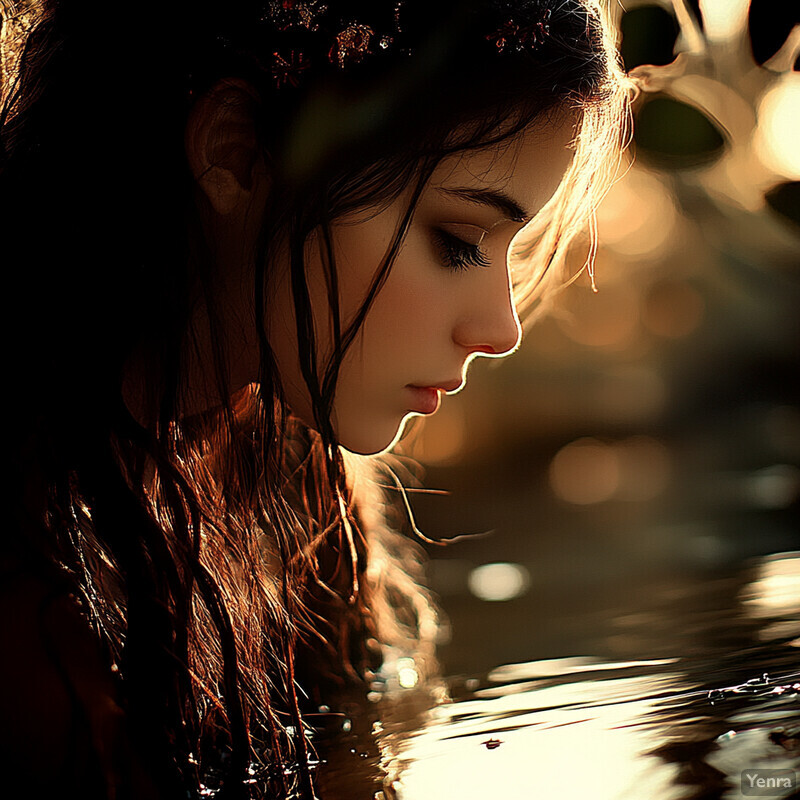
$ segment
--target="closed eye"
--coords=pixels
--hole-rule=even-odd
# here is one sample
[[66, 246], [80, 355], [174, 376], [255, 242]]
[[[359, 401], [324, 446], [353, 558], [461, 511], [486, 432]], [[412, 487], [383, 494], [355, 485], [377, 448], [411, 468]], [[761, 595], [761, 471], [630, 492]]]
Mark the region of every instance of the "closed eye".
[[443, 262], [446, 267], [454, 271], [465, 271], [473, 267], [488, 268], [491, 264], [490, 260], [477, 244], [470, 243], [441, 228], [435, 228], [433, 234]]

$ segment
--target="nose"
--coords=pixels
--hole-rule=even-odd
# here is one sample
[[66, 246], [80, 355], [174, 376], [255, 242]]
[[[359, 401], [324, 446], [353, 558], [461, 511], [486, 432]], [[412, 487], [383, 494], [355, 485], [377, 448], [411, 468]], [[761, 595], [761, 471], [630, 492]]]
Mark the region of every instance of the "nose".
[[[499, 276], [492, 276], [491, 286], [488, 282], [478, 282], [470, 294], [469, 302], [453, 331], [453, 339], [458, 345], [467, 349], [470, 354], [479, 353], [495, 356], [506, 355], [518, 346], [521, 336], [521, 327], [512, 296], [508, 271], [504, 270]], [[494, 270], [490, 267], [487, 273]]]

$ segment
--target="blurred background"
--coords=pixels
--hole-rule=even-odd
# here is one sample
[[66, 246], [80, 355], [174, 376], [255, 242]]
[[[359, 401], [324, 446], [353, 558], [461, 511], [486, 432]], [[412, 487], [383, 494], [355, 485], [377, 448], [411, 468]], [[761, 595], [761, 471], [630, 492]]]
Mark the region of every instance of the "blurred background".
[[797, 4], [739, 0], [676, 1], [631, 0], [614, 6], [624, 64], [642, 81], [628, 169], [599, 209], [598, 294], [582, 278], [559, 296], [554, 313], [530, 326], [519, 353], [501, 362], [475, 361], [466, 392], [447, 399], [419, 438], [411, 436], [399, 447], [426, 466], [424, 485], [449, 494], [413, 494], [417, 526], [434, 540], [468, 533], [486, 534], [445, 547], [429, 546], [431, 583], [447, 615], [441, 650], [446, 673], [478, 674], [498, 664], [588, 653], [609, 658], [678, 655], [698, 644], [684, 638], [686, 614], [728, 609], [734, 615], [765, 572], [778, 579], [780, 609], [800, 616], [800, 560], [787, 554], [800, 549], [800, 33]]

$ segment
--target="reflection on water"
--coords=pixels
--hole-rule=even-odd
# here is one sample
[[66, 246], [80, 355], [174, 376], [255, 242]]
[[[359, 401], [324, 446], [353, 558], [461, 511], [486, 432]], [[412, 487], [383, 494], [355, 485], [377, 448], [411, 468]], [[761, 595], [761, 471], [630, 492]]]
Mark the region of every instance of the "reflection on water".
[[682, 796], [674, 787], [678, 768], [648, 754], [662, 743], [657, 724], [651, 723], [658, 699], [681, 688], [680, 676], [668, 673], [655, 676], [617, 676], [616, 665], [602, 665], [610, 674], [571, 682], [568, 672], [564, 684], [538, 687], [527, 680], [523, 692], [513, 685], [476, 692], [476, 698], [435, 709], [424, 729], [410, 738], [398, 756], [407, 763], [397, 787], [398, 797], [419, 800], [445, 797], [454, 790], [459, 798], [515, 797], [608, 798], [636, 796], [673, 798]]
[[[760, 678], [758, 696], [752, 684], [727, 688], [729, 695], [695, 688], [700, 683], [680, 671], [680, 659], [613, 664], [579, 659], [576, 670], [565, 660], [549, 679], [509, 683], [475, 691], [474, 698], [433, 709], [424, 728], [410, 736], [397, 753], [403, 769], [395, 788], [397, 797], [409, 800], [446, 797], [455, 792], [459, 798], [528, 798], [532, 797], [585, 798], [642, 798], [739, 797], [740, 772], [746, 768], [782, 770], [800, 767], [800, 752], [792, 725], [797, 723], [800, 672], [765, 683]], [[543, 674], [541, 661], [504, 668], [495, 679]], [[772, 797], [788, 797], [792, 792], [775, 792]], [[729, 704], [726, 710], [718, 708], [723, 701]]]
[[587, 656], [548, 659], [501, 666], [480, 677], [453, 677], [448, 683], [449, 701], [436, 703], [436, 689], [421, 686], [387, 693], [379, 702], [346, 705], [346, 723], [335, 736], [320, 737], [318, 747], [322, 760], [320, 791], [322, 799], [415, 800], [517, 798], [685, 800], [752, 797], [752, 770], [778, 770], [766, 774], [791, 778], [791, 787], [761, 789], [757, 797], [795, 798], [800, 753], [800, 552], [763, 558], [745, 575], [729, 575], [723, 582], [737, 600], [725, 611], [714, 605], [699, 578], [692, 596], [665, 591], [648, 599], [636, 598], [609, 623], [609, 631], [621, 625], [636, 642], [659, 642], [658, 652], [673, 651], [671, 657], [649, 657], [656, 649], [644, 643], [642, 659], [623, 661]]

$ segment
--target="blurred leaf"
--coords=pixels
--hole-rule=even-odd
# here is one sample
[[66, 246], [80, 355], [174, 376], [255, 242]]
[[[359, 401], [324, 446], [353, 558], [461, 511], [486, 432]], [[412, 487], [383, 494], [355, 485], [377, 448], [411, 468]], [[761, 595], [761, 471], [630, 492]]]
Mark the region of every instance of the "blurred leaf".
[[674, 59], [674, 49], [679, 27], [674, 17], [665, 9], [659, 6], [641, 6], [625, 13], [620, 24], [622, 39], [620, 50], [626, 71], [643, 64], [662, 65], [671, 63]]
[[666, 97], [655, 97], [644, 105], [637, 114], [634, 139], [640, 156], [662, 168], [673, 169], [696, 166], [717, 159], [724, 149], [725, 140], [722, 134], [702, 112], [688, 105]]
[[769, 206], [783, 217], [800, 226], [800, 182], [795, 181], [781, 184], [772, 190], [766, 195], [766, 199]]

